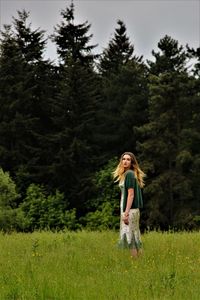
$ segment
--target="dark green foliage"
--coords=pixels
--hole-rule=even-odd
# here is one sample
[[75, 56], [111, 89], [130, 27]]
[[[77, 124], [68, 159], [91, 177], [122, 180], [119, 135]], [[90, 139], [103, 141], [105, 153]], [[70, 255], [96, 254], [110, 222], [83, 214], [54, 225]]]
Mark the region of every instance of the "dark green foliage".
[[[183, 48], [178, 46], [178, 42], [166, 36], [157, 44], [162, 51], [161, 53], [153, 53], [156, 59], [155, 63], [150, 62], [149, 88], [150, 93], [149, 102], [149, 122], [137, 130], [143, 137], [145, 141], [138, 145], [138, 149], [141, 153], [141, 159], [142, 159], [149, 178], [145, 191], [146, 199], [148, 199], [147, 207], [149, 212], [147, 223], [152, 226], [167, 228], [169, 225], [178, 227], [182, 223], [183, 215], [191, 213], [194, 208], [194, 191], [192, 186], [193, 176], [192, 172], [193, 160], [192, 153], [190, 147], [186, 147], [188, 140], [187, 130], [191, 130], [194, 115], [193, 98], [195, 94], [194, 79], [187, 74], [186, 69], [186, 54], [183, 50]], [[195, 133], [192, 129], [191, 136]]]
[[70, 207], [76, 207], [80, 213], [86, 210], [85, 203], [89, 196], [92, 185], [91, 183], [92, 173], [97, 165], [96, 160], [95, 152], [98, 148], [94, 141], [95, 127], [96, 104], [98, 100], [97, 83], [97, 76], [93, 69], [93, 61], [94, 57], [91, 52], [94, 46], [88, 46], [91, 36], [86, 36], [90, 27], [86, 23], [79, 25], [74, 25], [74, 9], [72, 4], [69, 8], [62, 12], [63, 22], [57, 28], [53, 37], [56, 43], [59, 55], [61, 59], [58, 92], [56, 96], [56, 103], [54, 117], [54, 124], [57, 131], [54, 137], [56, 150], [52, 168], [54, 173], [53, 184], [68, 195], [70, 203]]
[[[200, 84], [200, 48], [195, 49], [191, 49], [187, 47], [189, 57], [196, 61], [192, 69], [192, 74], [189, 88], [188, 89], [191, 103], [192, 111], [189, 127], [184, 131], [184, 144], [186, 151], [190, 153], [190, 159], [191, 163], [190, 168], [190, 175], [192, 188], [194, 196], [192, 206], [194, 209], [195, 215], [199, 215], [200, 209], [200, 184], [199, 186], [200, 178], [200, 146], [199, 148], [200, 142]], [[187, 158], [186, 162], [183, 163], [188, 163], [189, 158]]]
[[98, 117], [100, 125], [100, 130], [103, 136], [99, 136], [103, 151], [107, 159], [110, 159], [111, 157], [128, 150], [135, 152], [135, 145], [136, 137], [133, 130], [134, 126], [146, 122], [147, 112], [147, 87], [146, 82], [147, 69], [142, 61], [142, 57], [139, 58], [133, 55], [134, 49], [127, 36], [125, 24], [120, 20], [117, 22], [119, 27], [115, 29], [115, 33], [113, 39], [109, 42], [108, 46], [101, 55], [99, 67], [102, 81], [101, 100]]
[[119, 213], [120, 193], [119, 189], [118, 184], [114, 183], [112, 173], [116, 167], [117, 163], [117, 158], [111, 160], [99, 171], [98, 171], [94, 177], [94, 184], [95, 190], [94, 195], [96, 196], [87, 204], [90, 205], [90, 212], [84, 217], [80, 220], [86, 228], [93, 230], [115, 229], [119, 227]]
[[0, 103], [1, 107], [0, 118], [0, 138], [1, 142], [0, 151], [0, 163], [5, 170], [9, 170], [13, 174], [19, 174], [21, 169], [25, 170], [27, 184], [33, 181], [44, 181], [46, 177], [46, 165], [43, 170], [44, 161], [47, 165], [47, 157], [46, 146], [47, 134], [52, 131], [51, 110], [50, 106], [53, 90], [50, 85], [52, 82], [52, 68], [49, 62], [41, 60], [45, 47], [44, 32], [37, 29], [32, 31], [30, 25], [27, 25], [27, 20], [29, 15], [26, 11], [18, 12], [18, 19], [14, 18], [13, 26], [5, 26], [2, 35], [1, 41], [0, 72]]
[[187, 56], [185, 51], [184, 50], [182, 45], [179, 45], [178, 41], [171, 38], [170, 36], [166, 35], [165, 37], [161, 39], [158, 43], [158, 48], [162, 51], [160, 52], [155, 52], [153, 49], [152, 53], [155, 58], [156, 62], [148, 61], [151, 70], [151, 74], [155, 74], [157, 75], [164, 72], [171, 72], [178, 71], [178, 72], [186, 70], [186, 60]]
[[38, 29], [34, 30], [31, 29], [31, 24], [27, 25], [27, 21], [29, 16], [29, 13], [24, 10], [20, 11], [18, 11], [18, 18], [14, 18], [15, 37], [17, 48], [19, 49], [20, 53], [25, 61], [29, 63], [34, 63], [42, 60], [42, 57], [46, 43], [45, 39], [44, 38], [44, 31]]
[[130, 43], [129, 39], [126, 32], [126, 27], [123, 21], [119, 20], [118, 19], [117, 23], [119, 27], [115, 29], [114, 37], [110, 41], [108, 46], [103, 52], [101, 56], [100, 61], [99, 67], [101, 74], [108, 76], [109, 76], [110, 72], [113, 73], [117, 73], [121, 67], [122, 65], [126, 65], [133, 57], [134, 47]]
[[89, 30], [91, 26], [87, 21], [81, 24], [75, 25], [74, 20], [74, 5], [75, 4], [71, 3], [70, 7], [65, 9], [61, 11], [62, 21], [61, 25], [57, 25], [55, 28], [55, 32], [52, 36], [52, 40], [56, 43], [57, 47], [57, 51], [62, 63], [65, 65], [68, 61], [79, 62], [83, 65], [84, 64], [89, 65], [87, 64], [93, 63], [93, 61], [96, 56], [90, 52], [97, 46], [95, 45], [88, 45], [93, 35], [87, 35]]

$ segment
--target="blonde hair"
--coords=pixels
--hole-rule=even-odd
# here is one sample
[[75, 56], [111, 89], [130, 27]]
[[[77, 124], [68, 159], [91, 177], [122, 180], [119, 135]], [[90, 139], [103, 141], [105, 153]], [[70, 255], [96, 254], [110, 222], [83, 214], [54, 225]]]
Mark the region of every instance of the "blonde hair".
[[136, 178], [140, 187], [143, 188], [144, 186], [144, 177], [146, 176], [145, 174], [140, 168], [135, 156], [132, 152], [124, 152], [121, 156], [120, 161], [113, 173], [113, 176], [115, 180], [115, 182], [119, 181], [119, 182], [123, 181], [125, 174], [125, 170], [122, 163], [122, 158], [123, 160], [124, 155], [129, 155], [131, 158], [131, 165], [130, 169], [133, 170]]

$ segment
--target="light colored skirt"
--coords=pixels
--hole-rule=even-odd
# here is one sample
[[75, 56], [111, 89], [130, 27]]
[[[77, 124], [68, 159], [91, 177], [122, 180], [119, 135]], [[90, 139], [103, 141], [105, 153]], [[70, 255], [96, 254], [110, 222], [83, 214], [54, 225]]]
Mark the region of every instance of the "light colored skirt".
[[139, 227], [140, 213], [139, 209], [138, 208], [136, 209], [131, 209], [129, 213], [129, 223], [130, 224], [126, 225], [123, 220], [124, 213], [121, 214], [120, 223], [120, 236], [119, 245], [121, 248], [140, 249], [142, 246], [141, 235]]

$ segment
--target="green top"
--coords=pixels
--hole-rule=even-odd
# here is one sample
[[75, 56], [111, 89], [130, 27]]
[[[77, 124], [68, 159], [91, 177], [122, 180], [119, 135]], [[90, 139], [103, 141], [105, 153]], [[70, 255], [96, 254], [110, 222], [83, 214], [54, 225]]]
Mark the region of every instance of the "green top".
[[124, 198], [123, 205], [123, 212], [125, 211], [127, 202], [128, 193], [128, 189], [133, 188], [134, 190], [134, 197], [131, 209], [136, 208], [142, 208], [143, 206], [143, 202], [141, 189], [136, 178], [133, 170], [129, 170], [125, 172], [125, 176], [123, 194], [123, 200]]

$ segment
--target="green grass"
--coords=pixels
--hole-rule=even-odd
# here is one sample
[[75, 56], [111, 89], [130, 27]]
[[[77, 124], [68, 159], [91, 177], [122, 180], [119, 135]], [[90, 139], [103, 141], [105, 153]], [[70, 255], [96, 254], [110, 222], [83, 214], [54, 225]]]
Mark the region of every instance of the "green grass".
[[132, 259], [128, 250], [121, 250], [117, 248], [118, 233], [112, 232], [84, 232], [76, 232], [54, 233], [48, 232], [35, 232], [31, 234], [0, 234], [0, 300], [24, 299], [29, 300], [57, 300], [70, 299], [79, 300], [139, 299], [143, 300], [160, 299], [193, 299], [200, 299], [200, 233], [163, 233], [151, 232], [143, 235], [144, 251], [143, 256], [138, 259]]

